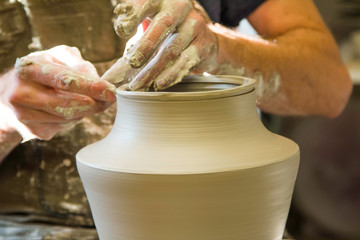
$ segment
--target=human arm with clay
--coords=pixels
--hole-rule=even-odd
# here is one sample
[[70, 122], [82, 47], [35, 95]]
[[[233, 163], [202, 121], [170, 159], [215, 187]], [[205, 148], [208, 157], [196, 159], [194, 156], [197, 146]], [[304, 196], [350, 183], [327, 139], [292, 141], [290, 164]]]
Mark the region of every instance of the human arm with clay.
[[[117, 6], [115, 12], [119, 16], [114, 26], [119, 36], [127, 38], [132, 35], [136, 29], [137, 25], [147, 18], [152, 20], [151, 24], [142, 37], [102, 78], [114, 83], [128, 82], [131, 90], [146, 90], [152, 87], [158, 90], [164, 89], [180, 81], [185, 76], [191, 73], [232, 74], [251, 77], [257, 79], [257, 101], [258, 107], [266, 112], [283, 115], [319, 115], [327, 117], [336, 117], [343, 111], [353, 87], [347, 70], [342, 61], [336, 44], [330, 32], [324, 23], [312, 0], [268, 0], [263, 3], [247, 17], [249, 21], [261, 37], [251, 37], [245, 36], [233, 30], [211, 22], [202, 9], [196, 2], [188, 0], [135, 0], [125, 2]], [[137, 70], [135, 77], [128, 78], [125, 72]]]

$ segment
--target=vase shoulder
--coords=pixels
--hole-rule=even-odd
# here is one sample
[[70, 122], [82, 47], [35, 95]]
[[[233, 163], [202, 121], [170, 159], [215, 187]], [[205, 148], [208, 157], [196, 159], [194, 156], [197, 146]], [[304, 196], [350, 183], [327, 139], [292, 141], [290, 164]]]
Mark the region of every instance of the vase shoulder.
[[123, 142], [115, 147], [111, 146], [107, 139], [98, 142], [88, 146], [80, 151], [77, 156], [78, 161], [95, 168], [111, 171], [144, 174], [198, 174], [220, 172], [239, 170], [265, 166], [294, 158], [294, 164], [298, 164], [299, 156], [299, 148], [297, 144], [290, 140], [274, 134], [268, 134], [261, 139], [246, 139], [237, 141], [233, 139], [226, 141], [215, 141], [204, 143], [183, 142], [175, 144], [173, 143], [164, 143], [160, 145], [156, 143], [128, 142]]
[[102, 140], [86, 147], [77, 154], [77, 160], [89, 166], [109, 171], [146, 174], [196, 174], [238, 170], [263, 166], [283, 161], [287, 159], [299, 159], [299, 148], [293, 141], [269, 132], [262, 124], [258, 115], [255, 102], [254, 81], [250, 79], [225, 76], [205, 78], [198, 79], [193, 77], [183, 82], [167, 92], [140, 92], [118, 91], [118, 112], [114, 126], [110, 134]]

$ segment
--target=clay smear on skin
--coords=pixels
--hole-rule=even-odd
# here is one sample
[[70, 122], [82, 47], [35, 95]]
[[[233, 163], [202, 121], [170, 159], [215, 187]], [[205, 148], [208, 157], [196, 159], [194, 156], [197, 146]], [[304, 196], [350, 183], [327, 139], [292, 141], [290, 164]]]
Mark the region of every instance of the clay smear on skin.
[[[96, 81], [98, 80], [94, 79], [87, 77], [87, 76], [72, 72], [71, 70], [66, 69], [56, 74], [53, 81], [54, 81], [56, 87], [60, 82], [61, 82], [65, 84], [65, 86], [69, 86], [73, 81], [75, 83], [78, 88], [79, 86], [79, 82], [80, 80], [84, 80], [90, 82]], [[58, 69], [52, 64], [45, 64], [35, 61], [29, 60], [22, 58], [16, 60], [15, 67], [15, 69], [17, 73], [18, 74], [22, 77], [26, 78], [26, 71], [24, 71], [24, 67], [31, 65], [37, 65], [41, 67], [41, 70], [44, 75], [47, 75], [51, 73], [54, 69]], [[69, 68], [69, 65], [65, 67]]]
[[[178, 23], [183, 21], [186, 16], [185, 14], [180, 14], [177, 10], [179, 9], [174, 9], [174, 5], [175, 3], [171, 1], [165, 1], [161, 8], [162, 15], [160, 16], [159, 14], [159, 20], [154, 21], [158, 21], [150, 27], [149, 32], [156, 24], [157, 28], [159, 26], [163, 26], [163, 28], [168, 30], [163, 32], [159, 39], [162, 40], [166, 38], [168, 36], [175, 31], [175, 27], [176, 28]], [[129, 60], [129, 64], [133, 67], [140, 67], [145, 60], [147, 60], [143, 58], [145, 57], [143, 53], [138, 51], [135, 51], [132, 55]], [[167, 27], [167, 24], [162, 20], [165, 19], [171, 19], [175, 16], [176, 18], [173, 24], [169, 27]], [[189, 12], [190, 11], [192, 6], [188, 4], [181, 10], [185, 13]], [[144, 44], [144, 41], [140, 41], [138, 45]], [[153, 9], [156, 8], [156, 4], [154, 4]], [[180, 5], [182, 4], [176, 3]], [[193, 34], [192, 32], [191, 35]]]
[[[53, 82], [55, 86], [63, 85], [60, 83], [64, 83], [67, 88], [71, 83], [73, 83], [78, 87], [80, 87], [79, 81], [93, 82], [98, 81], [97, 79], [76, 73], [68, 69], [65, 69], [54, 76]], [[54, 64], [45, 64], [24, 59], [18, 59], [15, 65], [15, 68], [19, 74], [20, 73], [24, 72], [22, 70], [24, 66], [35, 64], [41, 66], [41, 70], [44, 75], [47, 75], [53, 72], [58, 68], [53, 65]], [[101, 96], [105, 98], [107, 92], [109, 91], [115, 93], [116, 89], [114, 88], [109, 88], [111, 89], [106, 89], [102, 92]], [[66, 67], [70, 68], [72, 67], [68, 66]]]
[[[130, 84], [130, 88], [134, 89], [139, 90], [137, 86], [145, 90], [147, 90], [154, 83], [155, 90], [163, 89], [171, 86], [181, 81], [182, 78], [190, 73], [189, 69], [190, 69], [200, 62], [199, 52], [197, 48], [192, 45], [188, 47], [187, 46], [191, 41], [193, 39], [194, 33], [193, 31], [196, 24], [197, 24], [197, 20], [188, 20], [188, 26], [180, 28], [179, 30], [181, 33], [176, 33], [169, 35], [161, 45], [159, 51], [153, 58], [149, 60], [149, 63], [144, 65], [144, 68], [140, 71], [145, 73], [151, 74], [150, 70], [158, 60], [161, 56], [161, 53], [165, 51], [166, 48], [173, 48], [172, 43], [175, 41], [181, 43], [176, 43], [176, 46], [185, 47], [185, 50], [179, 49], [180, 54], [177, 58], [170, 60], [165, 67], [160, 75], [156, 77], [154, 81], [151, 81], [147, 83], [139, 82], [137, 81]], [[179, 70], [176, 80], [170, 82], [167, 78], [171, 72], [173, 65], [182, 57], [187, 59], [185, 66]], [[143, 78], [148, 79], [147, 74]]]
[[159, 0], [157, 1], [146, 1], [142, 5], [138, 6], [134, 6], [128, 3], [122, 3], [118, 4], [114, 10], [114, 13], [118, 15], [118, 17], [114, 23], [114, 27], [118, 35], [123, 38], [128, 37], [133, 34], [135, 30], [136, 30], [140, 20], [144, 18], [145, 15], [153, 15], [160, 9], [161, 5]]
[[[59, 85], [59, 83], [63, 83], [67, 86], [74, 82], [78, 88], [80, 79], [84, 79], [87, 81], [97, 81], [84, 76], [75, 74], [68, 70], [65, 70], [55, 75], [54, 80], [55, 85]], [[63, 116], [67, 119], [72, 119], [77, 112], [86, 112], [92, 107], [87, 105], [83, 106], [77, 106], [77, 102], [71, 102], [70, 106], [66, 107], [60, 106], [55, 107], [55, 111]], [[15, 66], [16, 71], [24, 74], [23, 67], [34, 64], [41, 66], [42, 74], [50, 74], [56, 68], [51, 64], [44, 64], [24, 59], [17, 59]], [[107, 90], [107, 89], [101, 94], [105, 95]]]
[[[190, 44], [184, 51], [183, 49], [177, 59], [172, 60], [168, 63], [163, 71], [165, 74], [160, 74], [165, 76], [159, 76], [155, 81], [154, 86], [155, 90], [160, 90], [174, 85], [181, 82], [182, 78], [190, 74], [190, 70], [200, 62], [200, 56], [199, 51], [196, 46]], [[188, 60], [184, 67], [180, 69], [176, 78], [176, 79], [170, 82], [166, 78], [166, 71], [169, 71], [173, 65], [181, 56], [181, 55], [185, 55]], [[190, 26], [184, 27], [180, 27], [179, 31], [182, 31], [181, 35], [186, 38], [182, 39], [182, 42], [190, 43], [194, 36], [194, 29], [198, 21], [192, 18], [189, 22]], [[164, 48], [168, 45], [167, 41], [172, 42], [180, 34], [174, 34], [168, 38], [164, 43]]]
[[221, 65], [220, 63], [219, 70], [218, 69], [217, 74], [221, 75], [226, 74], [241, 76], [244, 76], [245, 74], [245, 68], [244, 66], [240, 67], [236, 67], [229, 63], [222, 63]]
[[15, 63], [14, 68], [17, 74], [18, 75], [22, 78], [26, 78], [26, 73], [27, 72], [23, 71], [24, 67], [29, 66], [35, 64], [39, 64], [33, 61], [22, 58], [17, 58]]
[[278, 93], [280, 89], [281, 85], [281, 78], [279, 73], [275, 72], [268, 80], [269, 81], [265, 81], [262, 73], [258, 71], [256, 72], [255, 72], [253, 77], [256, 81], [256, 95], [257, 99], [260, 99], [266, 95], [273, 95]]
[[[140, 67], [144, 61], [145, 57], [145, 56], [142, 52], [138, 51], [136, 51], [138, 45], [139, 47], [142, 45], [148, 42], [142, 41], [139, 42], [132, 48], [136, 50], [135, 51], [130, 53], [131, 55], [128, 60], [128, 63], [133, 67]], [[172, 31], [170, 30], [166, 32], [165, 32], [160, 36], [160, 40], [165, 39]], [[165, 26], [165, 24], [161, 22], [157, 23]], [[148, 30], [151, 31], [151, 29]], [[169, 16], [170, 18], [170, 15]]]
[[[119, 14], [115, 24], [116, 31], [120, 28], [121, 33], [118, 35], [136, 28], [127, 22], [135, 17], [138, 17], [146, 12], [147, 15], [155, 14], [161, 7], [161, 12], [165, 12], [167, 14], [161, 17], [157, 25], [161, 24], [165, 26], [167, 25], [160, 21], [165, 17], [169, 17], [178, 16], [174, 23], [178, 23], [180, 19], [186, 17], [181, 14], [176, 14], [174, 7], [172, 2], [165, 2], [162, 6], [159, 1], [150, 1], [149, 5], [145, 5], [141, 8], [127, 4], [119, 4], [115, 10], [115, 14]], [[125, 70], [130, 73], [131, 69], [125, 67], [124, 63], [137, 68], [143, 64], [145, 56], [142, 52], [136, 51], [139, 45], [143, 44], [143, 40], [127, 49], [122, 59], [117, 62], [115, 71], [110, 71], [105, 74], [105, 78], [116, 79], [111, 82], [122, 82], [130, 75], [121, 70]], [[164, 76], [148, 83], [143, 83], [139, 82], [130, 84], [130, 88], [137, 90], [146, 90], [155, 82], [159, 83], [155, 88], [161, 89], [175, 84], [180, 81], [182, 77], [189, 74], [189, 70], [182, 69], [175, 80], [167, 84], [166, 75], [160, 74]], [[200, 61], [198, 49], [191, 47], [183, 52], [189, 59], [185, 66], [186, 68], [190, 69]], [[169, 30], [164, 32], [160, 37], [160, 39], [165, 39], [159, 50], [160, 53], [167, 45], [167, 41], [172, 41], [177, 35], [176, 34], [170, 35], [176, 26], [176, 24], [174, 24]], [[195, 19], [191, 23], [191, 27], [186, 27], [184, 35], [188, 37], [182, 41], [188, 41], [193, 38], [193, 29], [197, 22]], [[175, 60], [168, 63], [164, 70], [171, 68]], [[145, 64], [143, 69], [138, 69], [138, 71], [148, 71], [150, 67]], [[147, 63], [159, 58], [155, 56], [155, 57], [147, 61]], [[185, 6], [184, 11], [192, 9], [190, 3], [187, 10]], [[139, 87], [135, 86], [139, 84]]]
[[137, 14], [134, 10], [132, 5], [125, 3], [121, 3], [114, 9], [114, 13], [118, 15], [118, 17], [115, 22], [114, 25], [116, 32], [119, 36], [123, 38], [128, 36], [131, 35], [135, 28], [137, 23], [136, 18], [137, 18]]
[[165, 75], [165, 78], [161, 78], [161, 76], [157, 79], [154, 87], [158, 89], [158, 90], [170, 87], [180, 82], [185, 76], [189, 75], [192, 68], [197, 65], [200, 61], [199, 53], [197, 47], [193, 45], [191, 45], [181, 53], [187, 56], [187, 61], [185, 65], [182, 69], [180, 69], [175, 80], [173, 81], [169, 81], [167, 80]]
[[[99, 80], [91, 78], [90, 78], [87, 76], [76, 73], [73, 72], [73, 71], [66, 69], [56, 74], [53, 81], [55, 82], [55, 86], [59, 86], [62, 83], [64, 83], [67, 88], [73, 81], [78, 88], [79, 86], [79, 81], [94, 82]], [[44, 74], [46, 73], [44, 72], [43, 72]]]
[[74, 117], [75, 113], [80, 112], [85, 112], [89, 110], [90, 108], [90, 106], [79, 106], [67, 107], [57, 106], [55, 109], [56, 112], [62, 115], [67, 119], [72, 119]]

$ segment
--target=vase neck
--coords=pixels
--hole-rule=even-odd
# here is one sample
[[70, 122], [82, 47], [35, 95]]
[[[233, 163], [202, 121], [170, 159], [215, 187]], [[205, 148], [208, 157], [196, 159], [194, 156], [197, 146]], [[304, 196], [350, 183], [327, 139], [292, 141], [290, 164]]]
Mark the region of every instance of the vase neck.
[[111, 134], [116, 134], [121, 137], [153, 140], [167, 138], [170, 142], [171, 139], [192, 138], [204, 139], [213, 138], [235, 137], [241, 134], [254, 133], [254, 130], [263, 127], [258, 115], [255, 102], [255, 93], [253, 91], [245, 94], [235, 96], [216, 99], [204, 100], [172, 101], [150, 100], [144, 100], [144, 101], [125, 98], [121, 96], [117, 95], [117, 114], [114, 126]]

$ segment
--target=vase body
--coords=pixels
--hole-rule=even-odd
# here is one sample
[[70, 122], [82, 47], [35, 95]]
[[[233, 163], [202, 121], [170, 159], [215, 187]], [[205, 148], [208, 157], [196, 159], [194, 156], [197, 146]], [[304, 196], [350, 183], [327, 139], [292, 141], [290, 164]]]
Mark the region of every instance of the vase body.
[[254, 81], [250, 79], [226, 76], [199, 77], [194, 75], [166, 92], [132, 92], [117, 90], [118, 111], [113, 129], [106, 138], [82, 149], [77, 155], [77, 165], [90, 205], [97, 230], [101, 240], [237, 240], [280, 240], [284, 230], [298, 168], [299, 160], [299, 150], [297, 145], [290, 140], [269, 132], [262, 124], [258, 115], [255, 102]]

